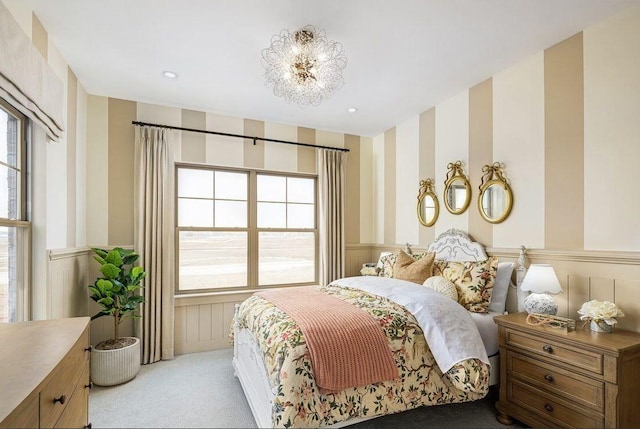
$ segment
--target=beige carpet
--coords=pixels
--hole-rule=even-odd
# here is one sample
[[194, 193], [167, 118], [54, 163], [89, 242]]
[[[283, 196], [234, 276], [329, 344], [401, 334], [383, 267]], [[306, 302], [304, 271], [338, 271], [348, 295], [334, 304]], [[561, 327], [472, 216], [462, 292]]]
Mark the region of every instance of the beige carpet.
[[[90, 421], [95, 428], [251, 428], [256, 426], [240, 385], [234, 375], [231, 361], [232, 349], [214, 351], [177, 356], [174, 361], [165, 361], [143, 366], [135, 379], [120, 386], [106, 387], [95, 386], [90, 393]], [[425, 407], [389, 416], [378, 418], [352, 426], [354, 428], [454, 428], [517, 428], [522, 426], [504, 426], [496, 421], [493, 405], [496, 392], [492, 391], [488, 397], [482, 400], [469, 403]]]

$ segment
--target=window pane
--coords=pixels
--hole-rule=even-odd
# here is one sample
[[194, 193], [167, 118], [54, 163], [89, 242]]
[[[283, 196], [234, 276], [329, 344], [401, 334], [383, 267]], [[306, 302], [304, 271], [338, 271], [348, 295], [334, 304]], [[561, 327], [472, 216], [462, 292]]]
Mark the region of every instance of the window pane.
[[286, 202], [286, 177], [266, 175], [257, 175], [257, 201]]
[[247, 228], [247, 203], [238, 201], [223, 201], [215, 200], [215, 227], [236, 227]]
[[208, 170], [196, 169], [180, 168], [178, 171], [178, 196], [181, 197], [206, 198], [213, 198], [213, 171]]
[[22, 249], [26, 242], [19, 238], [24, 236], [24, 234], [17, 235], [18, 228], [12, 227], [0, 227], [0, 323], [5, 322], [15, 322], [22, 319], [20, 308], [22, 304], [23, 293], [21, 285], [24, 274], [22, 262], [20, 258]]
[[315, 234], [311, 232], [259, 232], [259, 285], [265, 285], [307, 283], [315, 282]]
[[215, 173], [215, 198], [218, 199], [247, 200], [247, 173], [240, 173], [217, 171]]
[[20, 120], [15, 117], [4, 110], [0, 107], [0, 161], [17, 168], [20, 164], [19, 142], [21, 137], [20, 134]]
[[287, 225], [288, 228], [314, 228], [314, 210], [314, 205], [308, 204], [288, 204]]
[[179, 235], [179, 290], [183, 291], [212, 288], [240, 287], [247, 285], [247, 232], [203, 232], [181, 231]]
[[315, 200], [314, 180], [307, 178], [288, 178], [287, 195], [287, 201], [297, 203], [309, 203], [313, 204]]
[[0, 217], [10, 219], [19, 219], [19, 197], [20, 195], [18, 177], [18, 172], [12, 168], [9, 168], [3, 165], [0, 165]]
[[257, 203], [257, 218], [258, 222], [257, 224], [258, 228], [286, 228], [286, 203]]
[[178, 201], [178, 226], [187, 227], [213, 227], [213, 200], [199, 200], [180, 198]]

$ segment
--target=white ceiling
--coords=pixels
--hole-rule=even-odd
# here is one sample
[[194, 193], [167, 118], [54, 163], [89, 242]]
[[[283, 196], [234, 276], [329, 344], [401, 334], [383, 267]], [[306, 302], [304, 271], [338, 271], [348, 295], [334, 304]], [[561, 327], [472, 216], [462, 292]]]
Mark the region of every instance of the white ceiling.
[[[374, 136], [485, 80], [500, 71], [640, 1], [635, 0], [248, 0], [3, 0], [7, 3], [19, 1], [32, 8], [48, 32], [49, 36], [89, 93], [125, 99], [367, 136]], [[320, 106], [303, 108], [288, 104], [264, 84], [261, 54], [273, 35], [284, 29], [295, 30], [307, 24], [326, 30], [327, 38], [342, 42], [348, 61], [344, 74], [346, 84]], [[180, 74], [173, 82], [161, 76], [164, 69]], [[353, 105], [359, 111], [351, 114], [345, 110]]]

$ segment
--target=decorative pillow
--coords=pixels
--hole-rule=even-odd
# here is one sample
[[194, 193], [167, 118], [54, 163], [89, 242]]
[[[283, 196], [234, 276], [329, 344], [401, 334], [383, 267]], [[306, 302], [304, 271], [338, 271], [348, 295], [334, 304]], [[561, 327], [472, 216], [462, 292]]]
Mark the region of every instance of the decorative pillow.
[[[394, 267], [398, 256], [398, 253], [402, 250], [398, 250], [398, 251], [394, 253], [386, 252], [381, 252], [381, 254], [377, 266], [379, 270], [377, 275], [381, 277], [393, 278]], [[422, 259], [423, 257], [432, 252], [423, 252], [419, 253], [410, 255], [416, 260]]]
[[497, 257], [490, 257], [486, 260], [477, 262], [467, 262], [445, 261], [439, 260], [435, 261], [433, 269], [433, 275], [444, 276], [455, 284], [458, 292], [458, 302], [471, 312], [483, 313], [487, 313], [496, 278], [498, 261]]
[[393, 278], [393, 270], [397, 257], [397, 252], [395, 253], [384, 254], [384, 251], [379, 258], [378, 267], [379, 267], [378, 276], [382, 277]]
[[414, 282], [422, 285], [427, 278], [432, 276], [435, 253], [431, 253], [428, 255], [417, 260], [412, 256], [401, 250], [398, 254], [396, 262], [393, 271], [393, 278]]
[[515, 262], [499, 262], [497, 268], [497, 273], [494, 288], [491, 296], [491, 300], [488, 309], [490, 311], [505, 313], [507, 296], [513, 270], [515, 266]]
[[451, 281], [446, 278], [442, 276], [433, 276], [426, 279], [423, 284], [427, 287], [432, 289], [441, 294], [448, 297], [453, 300], [457, 302], [458, 300], [458, 295], [456, 287]]

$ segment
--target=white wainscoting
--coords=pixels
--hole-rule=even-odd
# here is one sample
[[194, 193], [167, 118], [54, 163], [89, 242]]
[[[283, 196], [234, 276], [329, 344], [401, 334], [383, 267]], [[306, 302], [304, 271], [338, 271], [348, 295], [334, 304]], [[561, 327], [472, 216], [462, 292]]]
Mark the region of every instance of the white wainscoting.
[[91, 282], [88, 278], [88, 249], [84, 248], [75, 249], [53, 250], [49, 251], [48, 263], [47, 314], [47, 319], [53, 319], [84, 316], [88, 315], [87, 285]]
[[[99, 264], [93, 260], [93, 254], [88, 246], [82, 248], [49, 250], [47, 270], [48, 274], [47, 295], [48, 307], [47, 318], [51, 319], [86, 316], [91, 316], [97, 313], [100, 307], [90, 299], [87, 286], [93, 283], [99, 274]], [[92, 321], [90, 325], [90, 342], [94, 345], [106, 339], [112, 338], [114, 333], [113, 318], [106, 316]], [[131, 319], [127, 319], [120, 324], [120, 336], [133, 336], [133, 324]]]
[[[614, 302], [625, 312], [625, 317], [619, 318], [617, 327], [624, 329], [640, 332], [640, 253], [636, 252], [590, 251], [552, 251], [531, 249], [526, 252], [528, 264], [551, 264], [555, 270], [563, 290], [562, 294], [553, 295], [559, 307], [558, 315], [579, 320], [578, 310], [584, 302], [594, 299]], [[487, 249], [489, 254], [514, 260], [518, 258], [518, 250], [512, 249]]]
[[250, 296], [253, 292], [243, 292], [241, 293], [228, 293], [216, 295], [200, 296], [176, 296], [175, 303], [175, 354], [177, 355], [232, 347], [232, 343], [228, 340], [235, 309], [235, 305], [240, 303]]
[[377, 262], [378, 256], [372, 256], [372, 246], [368, 245], [347, 245], [346, 247], [345, 270], [346, 277], [359, 275], [363, 264], [373, 262]]

